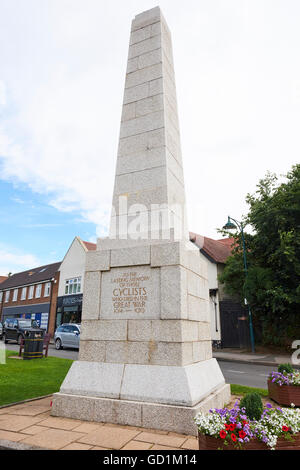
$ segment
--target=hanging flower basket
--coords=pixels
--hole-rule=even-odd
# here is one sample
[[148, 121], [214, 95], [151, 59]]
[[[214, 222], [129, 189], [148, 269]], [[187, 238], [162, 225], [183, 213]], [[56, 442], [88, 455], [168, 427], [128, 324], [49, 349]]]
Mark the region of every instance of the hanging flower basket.
[[269, 397], [277, 403], [280, 404], [289, 406], [292, 404], [296, 406], [300, 406], [300, 371], [294, 371], [293, 373], [285, 374], [278, 372], [271, 372], [268, 382], [268, 389]]
[[237, 401], [231, 410], [226, 408], [210, 410], [209, 414], [199, 413], [195, 418], [195, 422], [198, 428], [198, 434], [199, 450], [300, 450], [300, 409], [290, 408], [273, 408], [271, 404], [267, 403], [259, 420], [249, 420], [245, 413], [245, 409], [239, 407], [239, 401]]

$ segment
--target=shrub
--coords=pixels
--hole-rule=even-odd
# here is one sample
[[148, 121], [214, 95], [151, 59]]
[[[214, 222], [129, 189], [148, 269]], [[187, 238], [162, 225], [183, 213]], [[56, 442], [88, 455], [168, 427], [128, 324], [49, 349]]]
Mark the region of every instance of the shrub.
[[260, 419], [263, 412], [263, 405], [261, 397], [257, 392], [253, 392], [255, 393], [250, 393], [245, 395], [245, 397], [241, 399], [240, 406], [241, 408], [245, 408], [247, 417], [251, 420], [258, 420]]
[[291, 364], [287, 363], [285, 364], [280, 364], [278, 367], [278, 372], [283, 373], [281, 374], [286, 374], [293, 373], [294, 371], [294, 370]]

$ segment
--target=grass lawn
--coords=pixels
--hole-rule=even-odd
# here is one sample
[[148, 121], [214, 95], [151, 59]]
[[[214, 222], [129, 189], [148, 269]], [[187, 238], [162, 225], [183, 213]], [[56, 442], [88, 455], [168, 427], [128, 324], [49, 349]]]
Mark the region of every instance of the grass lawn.
[[0, 406], [28, 399], [50, 394], [58, 391], [73, 361], [68, 359], [52, 357], [30, 360], [25, 360], [8, 359], [9, 356], [18, 355], [13, 351], [6, 351], [6, 364], [0, 364]]
[[253, 388], [251, 387], [234, 384], [231, 384], [231, 393], [234, 395], [240, 395], [244, 396], [245, 394], [250, 393], [256, 392], [260, 394], [263, 397], [267, 397], [268, 395], [268, 390], [259, 388]]

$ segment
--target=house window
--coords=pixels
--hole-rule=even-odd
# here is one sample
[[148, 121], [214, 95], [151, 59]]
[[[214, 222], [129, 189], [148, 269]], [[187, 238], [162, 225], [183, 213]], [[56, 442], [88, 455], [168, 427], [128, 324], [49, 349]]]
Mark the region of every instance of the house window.
[[37, 298], [41, 297], [41, 293], [42, 285], [40, 284], [36, 286], [35, 298]]
[[17, 301], [18, 293], [18, 289], [14, 289], [13, 294], [13, 299], [12, 299], [14, 302]]
[[2, 290], [0, 293], [0, 304], [2, 302], [3, 294]]
[[81, 292], [81, 277], [77, 277], [72, 279], [66, 280], [65, 287], [65, 294], [76, 294]]
[[29, 289], [28, 299], [32, 299], [34, 294], [34, 286], [30, 286]]
[[9, 301], [10, 291], [9, 290], [5, 292], [5, 302], [8, 302]]
[[51, 287], [51, 283], [49, 282], [45, 284], [44, 291], [44, 297], [46, 297], [50, 296]]
[[21, 300], [25, 300], [26, 299], [27, 289], [26, 287], [22, 288], [21, 299]]

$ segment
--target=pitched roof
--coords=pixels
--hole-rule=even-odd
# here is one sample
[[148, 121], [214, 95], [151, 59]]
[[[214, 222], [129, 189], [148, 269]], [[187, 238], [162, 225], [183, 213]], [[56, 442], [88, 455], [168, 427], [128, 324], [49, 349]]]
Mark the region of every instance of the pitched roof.
[[214, 240], [210, 238], [199, 235], [194, 233], [190, 233], [190, 240], [198, 246], [203, 254], [216, 263], [225, 263], [227, 259], [231, 254], [232, 250], [232, 246], [234, 242], [234, 238], [227, 238], [218, 240]]
[[20, 286], [27, 285], [35, 283], [49, 280], [54, 277], [60, 266], [61, 262], [54, 263], [38, 267], [22, 272], [18, 273], [12, 275], [0, 284], [0, 288], [1, 290]]
[[85, 241], [82, 241], [82, 242], [86, 247], [88, 251], [95, 251], [97, 247], [97, 244]]
[[0, 276], [0, 283], [1, 283], [7, 279], [9, 277], [5, 276]]

